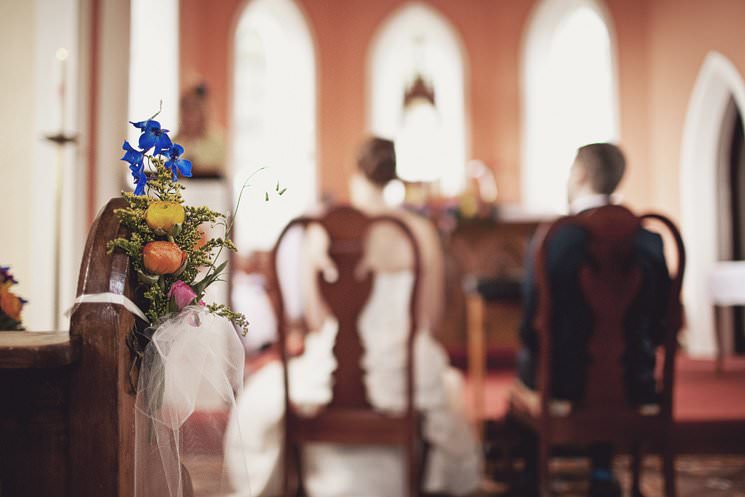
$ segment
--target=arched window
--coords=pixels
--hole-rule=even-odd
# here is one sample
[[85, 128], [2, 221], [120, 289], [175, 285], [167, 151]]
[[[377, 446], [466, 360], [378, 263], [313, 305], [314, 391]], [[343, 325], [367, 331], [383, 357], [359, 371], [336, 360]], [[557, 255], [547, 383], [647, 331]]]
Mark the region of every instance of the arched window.
[[[248, 177], [251, 186], [245, 190], [236, 221], [235, 239], [241, 250], [265, 250], [270, 248], [287, 222], [300, 214], [317, 200], [315, 143], [316, 131], [316, 91], [315, 58], [312, 38], [303, 15], [292, 0], [252, 0], [247, 6], [239, 19], [235, 35], [232, 113], [231, 165], [236, 199]], [[276, 195], [276, 182], [287, 191], [281, 196]], [[271, 194], [268, 202], [265, 198], [265, 191]], [[254, 174], [259, 168], [267, 168]]]
[[398, 171], [403, 180], [433, 182], [443, 194], [453, 194], [461, 190], [464, 183], [466, 155], [466, 141], [464, 95], [464, 63], [460, 40], [448, 21], [430, 7], [420, 3], [412, 3], [402, 8], [385, 23], [374, 38], [369, 59], [369, 127], [372, 133], [395, 140], [398, 159]]
[[544, 0], [533, 15], [526, 35], [523, 64], [524, 130], [523, 200], [530, 209], [551, 212], [563, 212], [566, 208], [566, 185], [571, 164], [577, 148], [588, 143], [618, 140], [619, 130], [615, 53], [607, 16], [594, 0]]

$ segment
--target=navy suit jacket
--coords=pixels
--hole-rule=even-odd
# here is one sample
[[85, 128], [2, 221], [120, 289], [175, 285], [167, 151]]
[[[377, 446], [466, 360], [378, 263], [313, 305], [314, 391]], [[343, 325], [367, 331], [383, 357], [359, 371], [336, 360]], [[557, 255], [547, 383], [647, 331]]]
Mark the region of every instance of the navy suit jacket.
[[[583, 297], [579, 280], [579, 269], [586, 259], [587, 234], [580, 226], [567, 225], [559, 230], [549, 242], [548, 253], [548, 269], [551, 282], [554, 313], [552, 327], [552, 393], [555, 398], [577, 401], [582, 399], [586, 381], [593, 381], [586, 377], [587, 343], [593, 328], [591, 312]], [[656, 348], [663, 341], [670, 283], [670, 279], [665, 260], [662, 240], [659, 235], [641, 228], [635, 238], [635, 252], [642, 275], [642, 285], [638, 296], [630, 307], [625, 320], [626, 348], [623, 358], [627, 397], [634, 404], [656, 402], [657, 396], [654, 376]], [[535, 242], [531, 242], [526, 259], [526, 276], [523, 287], [524, 311], [520, 331], [521, 349], [518, 355], [518, 376], [529, 388], [535, 388], [539, 340], [533, 325], [538, 299], [534, 278]]]

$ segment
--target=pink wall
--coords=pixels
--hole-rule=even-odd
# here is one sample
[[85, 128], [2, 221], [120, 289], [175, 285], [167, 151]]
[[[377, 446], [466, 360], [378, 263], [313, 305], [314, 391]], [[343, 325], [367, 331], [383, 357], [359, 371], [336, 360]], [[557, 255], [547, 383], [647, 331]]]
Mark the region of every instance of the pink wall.
[[[447, 0], [427, 1], [449, 19], [462, 39], [466, 56], [467, 109], [471, 156], [483, 160], [496, 169], [503, 201], [519, 200], [519, 54], [521, 33], [532, 2], [496, 2], [492, 0], [470, 0], [466, 2]], [[384, 20], [405, 2], [400, 0], [300, 0], [315, 39], [318, 70], [318, 145], [321, 188], [344, 198], [356, 147], [365, 132], [367, 50], [376, 31]], [[215, 115], [225, 125], [229, 100], [229, 62], [234, 24], [245, 2], [238, 0], [226, 0], [208, 3], [201, 0], [181, 0], [181, 61], [183, 87], [191, 84], [199, 77], [205, 78], [212, 89]]]
[[225, 125], [228, 106], [229, 91], [230, 57], [233, 34], [233, 23], [243, 2], [239, 0], [222, 0], [210, 2], [202, 0], [180, 0], [180, 18], [181, 34], [180, 59], [181, 85], [183, 89], [204, 80], [208, 83], [211, 93], [214, 115], [221, 124]]
[[628, 166], [626, 176], [621, 186], [621, 193], [630, 205], [639, 208], [651, 208], [653, 194], [649, 178], [652, 167], [648, 159], [649, 146], [648, 133], [649, 114], [648, 103], [648, 35], [649, 31], [648, 12], [649, 0], [608, 0], [607, 5], [612, 24], [610, 28], [616, 42], [616, 57], [618, 69], [618, 82], [621, 143], [627, 156]]
[[680, 210], [679, 165], [683, 129], [689, 100], [698, 74], [707, 53], [712, 50], [719, 51], [733, 63], [741, 74], [745, 74], [745, 38], [742, 31], [745, 26], [745, 2], [738, 0], [655, 0], [650, 7], [650, 22], [654, 28], [650, 31], [649, 70], [649, 105], [651, 116], [649, 131], [650, 149], [650, 164], [654, 165], [652, 178], [655, 203], [678, 217]]
[[[619, 92], [621, 116], [621, 138], [631, 165], [621, 191], [633, 206], [659, 209], [677, 216], [679, 212], [678, 166], [684, 117], [694, 82], [706, 52], [718, 49], [745, 74], [745, 54], [741, 29], [745, 24], [745, 2], [740, 0], [606, 0], [617, 44]], [[467, 110], [471, 156], [483, 160], [495, 169], [503, 201], [520, 201], [520, 59], [522, 38], [534, 0], [426, 0], [451, 21], [462, 40], [466, 56]], [[299, 0], [315, 39], [318, 70], [318, 145], [321, 188], [344, 198], [355, 147], [365, 131], [367, 49], [376, 30], [405, 0]], [[182, 49], [181, 53], [182, 83], [187, 86], [199, 75], [206, 78], [213, 91], [215, 114], [224, 125], [229, 101], [229, 70], [234, 24], [245, 2], [241, 0], [181, 0]]]

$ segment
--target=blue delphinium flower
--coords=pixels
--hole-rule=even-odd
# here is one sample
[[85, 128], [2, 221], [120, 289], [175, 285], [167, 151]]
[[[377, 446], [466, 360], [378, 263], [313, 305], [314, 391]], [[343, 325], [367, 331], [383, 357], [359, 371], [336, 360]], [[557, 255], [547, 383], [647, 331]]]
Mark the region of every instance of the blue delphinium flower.
[[167, 133], [170, 130], [162, 129], [158, 121], [150, 119], [149, 120], [137, 122], [129, 122], [135, 127], [143, 131], [139, 138], [139, 146], [145, 153], [154, 147], [153, 155], [160, 155], [171, 147], [172, 143]]
[[144, 153], [138, 150], [131, 146], [128, 141], [124, 141], [122, 148], [125, 152], [125, 153], [121, 160], [128, 162], [132, 166], [143, 166]]
[[135, 166], [130, 166], [130, 170], [134, 181], [135, 186], [134, 195], [140, 196], [145, 194], [145, 187], [147, 183], [148, 179], [147, 175], [143, 167], [139, 168]]
[[165, 167], [171, 170], [173, 176], [173, 180], [177, 181], [178, 177], [177, 172], [186, 177], [191, 177], [192, 163], [188, 160], [182, 159], [180, 158], [184, 151], [183, 147], [178, 144], [173, 144], [169, 149], [164, 152], [164, 155], [169, 158], [165, 163]]
[[145, 173], [144, 162], [144, 152], [136, 149], [129, 144], [126, 140], [123, 144], [122, 149], [125, 150], [125, 155], [120, 159], [129, 163], [129, 167], [136, 186], [135, 195], [143, 195], [145, 192], [145, 187], [147, 183], [147, 174]]

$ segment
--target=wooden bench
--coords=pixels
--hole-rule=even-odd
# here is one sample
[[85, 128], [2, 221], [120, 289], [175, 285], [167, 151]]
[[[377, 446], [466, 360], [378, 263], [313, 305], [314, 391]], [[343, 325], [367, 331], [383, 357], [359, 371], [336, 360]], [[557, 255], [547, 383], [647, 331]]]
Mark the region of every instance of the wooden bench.
[[[127, 340], [136, 318], [118, 305], [85, 303], [78, 306], [71, 316], [70, 332], [0, 332], [0, 480], [0, 496], [5, 497], [103, 497], [132, 497], [133, 491], [134, 395], [131, 390], [129, 377], [132, 360]], [[80, 270], [77, 294], [116, 293], [135, 300], [134, 283], [127, 256], [122, 254], [106, 255], [106, 244], [122, 231], [113, 210], [125, 206], [124, 199], [112, 199], [100, 213], [90, 230]]]

